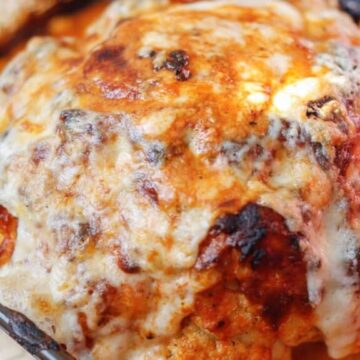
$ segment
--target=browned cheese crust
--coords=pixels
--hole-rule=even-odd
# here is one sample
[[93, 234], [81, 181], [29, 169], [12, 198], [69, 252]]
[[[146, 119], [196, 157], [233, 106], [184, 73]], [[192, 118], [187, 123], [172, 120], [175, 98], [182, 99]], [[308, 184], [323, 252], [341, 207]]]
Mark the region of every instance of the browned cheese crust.
[[[88, 30], [86, 38], [38, 38], [31, 40], [26, 49], [0, 74], [0, 302], [25, 314], [80, 359], [109, 360], [129, 359], [214, 360], [290, 360], [292, 348], [308, 341], [325, 340], [332, 356], [340, 358], [360, 351], [359, 254], [359, 160], [358, 131], [360, 127], [360, 39], [358, 26], [331, 1], [223, 0], [179, 3], [159, 0], [115, 1]], [[17, 27], [0, 23], [0, 42]], [[27, 8], [41, 3], [26, 1], [18, 24], [23, 23]]]

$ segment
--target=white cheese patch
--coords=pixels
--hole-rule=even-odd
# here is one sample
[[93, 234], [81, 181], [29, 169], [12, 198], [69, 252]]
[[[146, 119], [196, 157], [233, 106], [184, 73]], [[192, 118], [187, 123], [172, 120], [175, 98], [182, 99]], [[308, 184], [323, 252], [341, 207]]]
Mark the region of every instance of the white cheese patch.
[[321, 98], [321, 94], [325, 91], [320, 80], [314, 77], [299, 80], [291, 84], [286, 86], [275, 93], [273, 100], [274, 111], [279, 117], [283, 117], [289, 119], [303, 119], [305, 112], [307, 102], [316, 99]]
[[173, 233], [174, 241], [174, 245], [170, 250], [168, 254], [169, 262], [175, 267], [186, 267], [190, 268], [195, 263], [200, 243], [206, 235], [211, 225], [213, 214], [208, 208], [194, 208], [183, 212]]
[[322, 286], [314, 289], [309, 287], [310, 294], [319, 293], [315, 297], [318, 301], [316, 311], [318, 318], [317, 324], [324, 334], [330, 355], [337, 359], [351, 354], [354, 343], [360, 330], [360, 305], [358, 301], [358, 294], [359, 278], [354, 267], [353, 272], [350, 268], [356, 266], [356, 255], [360, 242], [356, 235], [346, 223], [347, 204], [343, 201], [332, 205], [325, 213], [323, 217], [323, 225], [321, 233], [317, 233], [311, 241], [320, 243], [319, 252], [321, 267], [317, 270], [310, 270], [308, 274], [309, 280], [309, 285]]
[[169, 35], [169, 34], [158, 31], [153, 31], [145, 34], [145, 35], [142, 39], [142, 46], [146, 48], [157, 49], [160, 45], [161, 49], [164, 49], [173, 50], [173, 49], [178, 47], [178, 36], [176, 35]]
[[279, 76], [283, 76], [289, 69], [291, 64], [291, 58], [285, 54], [280, 53], [276, 53], [272, 55], [267, 59], [267, 63], [270, 68], [275, 74]]
[[172, 109], [164, 109], [157, 112], [152, 113], [148, 116], [142, 119], [142, 122], [140, 127], [142, 131], [145, 135], [153, 136], [160, 135], [165, 132], [171, 126], [174, 121], [176, 116], [176, 112]]
[[298, 30], [302, 29], [303, 25], [303, 21], [301, 15], [296, 9], [296, 8], [287, 3], [282, 1], [266, 0], [255, 0], [251, 1], [243, 0], [217, 0], [213, 1], [202, 1], [188, 4], [177, 8], [175, 7], [173, 11], [176, 11], [184, 9], [188, 9], [200, 11], [216, 9], [225, 5], [232, 5], [247, 8], [256, 7], [262, 8], [266, 8], [272, 11], [277, 15], [284, 19], [294, 29]]
[[196, 283], [191, 279], [189, 275], [181, 275], [183, 276], [173, 278], [168, 281], [164, 281], [161, 287], [161, 300], [158, 304], [158, 310], [148, 316], [145, 326], [143, 330], [152, 334], [156, 337], [161, 337], [175, 335], [179, 329], [182, 320], [191, 311], [194, 300], [194, 294], [197, 287]]

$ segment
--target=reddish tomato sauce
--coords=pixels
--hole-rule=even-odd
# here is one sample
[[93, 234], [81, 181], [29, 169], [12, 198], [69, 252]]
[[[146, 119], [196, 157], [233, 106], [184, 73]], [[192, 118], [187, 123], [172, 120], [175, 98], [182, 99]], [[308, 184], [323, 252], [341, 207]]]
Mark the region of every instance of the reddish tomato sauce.
[[4, 265], [10, 260], [14, 250], [15, 246], [16, 237], [17, 229], [17, 223], [18, 225], [17, 219], [12, 216], [5, 208], [0, 205], [0, 266]]

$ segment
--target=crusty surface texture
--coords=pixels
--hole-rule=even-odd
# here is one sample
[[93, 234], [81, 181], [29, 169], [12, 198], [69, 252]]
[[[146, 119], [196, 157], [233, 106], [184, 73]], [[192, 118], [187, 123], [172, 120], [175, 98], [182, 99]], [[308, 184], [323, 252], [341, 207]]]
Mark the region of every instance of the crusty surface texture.
[[360, 124], [360, 39], [358, 26], [330, 3], [268, 0], [224, 0], [175, 3], [159, 0], [115, 1], [89, 29], [85, 39], [34, 38], [0, 76], [0, 302], [24, 313], [81, 360], [156, 359], [183, 359], [290, 360], [292, 347], [308, 341], [325, 340], [332, 357], [341, 358], [360, 351], [359, 250], [359, 154], [358, 135]]

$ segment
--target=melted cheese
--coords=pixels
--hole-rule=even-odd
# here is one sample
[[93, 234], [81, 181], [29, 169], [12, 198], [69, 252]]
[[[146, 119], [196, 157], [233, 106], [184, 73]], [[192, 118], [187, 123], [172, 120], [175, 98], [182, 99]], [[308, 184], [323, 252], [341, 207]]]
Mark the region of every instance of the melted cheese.
[[[170, 342], [184, 335], [184, 323], [193, 321], [197, 329], [206, 326], [197, 319], [196, 300], [199, 294], [217, 284], [219, 277], [215, 271], [197, 271], [195, 265], [203, 242], [218, 218], [228, 212], [235, 213], [251, 201], [270, 207], [284, 217], [290, 230], [303, 235], [300, 245], [308, 266], [307, 285], [315, 316], [301, 320], [319, 328], [333, 356], [340, 357], [359, 351], [358, 272], [347, 273], [349, 262], [355, 265], [359, 240], [356, 226], [347, 219], [354, 200], [347, 192], [337, 164], [336, 151], [357, 136], [358, 123], [359, 69], [358, 28], [352, 27], [348, 32], [331, 34], [328, 38], [314, 34], [310, 26], [316, 13], [309, 9], [305, 15], [296, 7], [282, 1], [268, 0], [221, 0], [172, 5], [164, 1], [115, 1], [90, 29], [85, 39], [34, 39], [0, 76], [0, 202], [19, 222], [15, 252], [10, 262], [0, 269], [0, 301], [25, 313], [81, 359], [152, 359], [171, 358]], [[251, 348], [258, 356], [301, 342], [276, 333], [264, 326]], [[244, 301], [247, 316], [253, 321], [264, 316], [249, 299]], [[251, 329], [235, 338], [241, 348], [249, 346]], [[217, 340], [217, 352], [229, 345]], [[332, 9], [332, 21], [343, 17]], [[339, 305], [347, 309], [339, 312]]]

